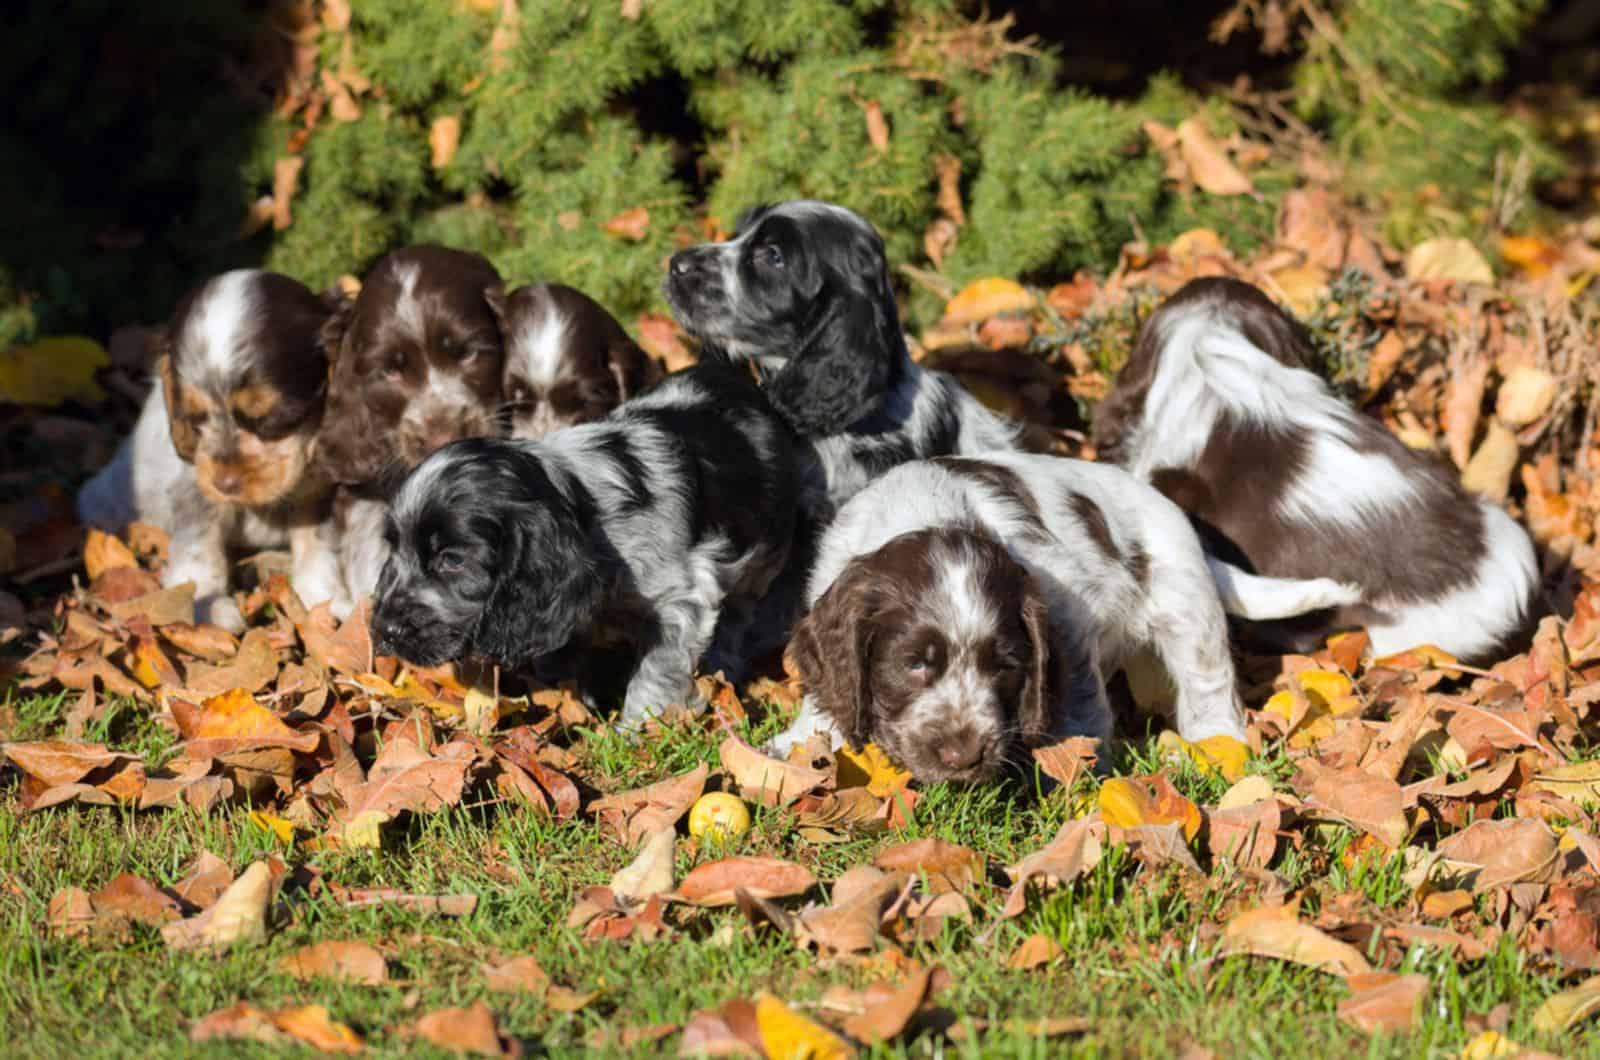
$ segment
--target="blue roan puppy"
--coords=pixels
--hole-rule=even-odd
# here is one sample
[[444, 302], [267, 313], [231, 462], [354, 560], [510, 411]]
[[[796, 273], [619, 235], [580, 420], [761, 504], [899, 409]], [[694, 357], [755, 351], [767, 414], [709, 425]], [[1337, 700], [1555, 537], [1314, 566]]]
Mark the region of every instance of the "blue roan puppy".
[[643, 655], [628, 684], [622, 724], [633, 727], [671, 704], [699, 706], [692, 670], [719, 635], [709, 668], [738, 662], [754, 602], [765, 592], [788, 556], [796, 509], [796, 473], [792, 434], [747, 374], [719, 360], [677, 372], [599, 421], [554, 432], [539, 441], [475, 439], [449, 444], [425, 459], [395, 494], [387, 529], [392, 552], [379, 580], [373, 626], [379, 648], [426, 666], [476, 653], [506, 665], [529, 664], [552, 655], [605, 617], [607, 626], [630, 630]]

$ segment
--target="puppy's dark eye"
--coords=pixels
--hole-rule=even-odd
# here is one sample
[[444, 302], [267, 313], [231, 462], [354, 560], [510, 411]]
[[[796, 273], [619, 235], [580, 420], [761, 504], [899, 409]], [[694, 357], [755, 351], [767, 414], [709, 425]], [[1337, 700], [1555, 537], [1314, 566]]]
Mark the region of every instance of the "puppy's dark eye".
[[775, 244], [763, 244], [756, 249], [755, 257], [758, 263], [774, 269], [784, 269], [785, 261], [782, 249]]
[[466, 564], [466, 555], [464, 551], [457, 549], [445, 549], [435, 555], [432, 562], [432, 567], [436, 572], [444, 574], [459, 573]]

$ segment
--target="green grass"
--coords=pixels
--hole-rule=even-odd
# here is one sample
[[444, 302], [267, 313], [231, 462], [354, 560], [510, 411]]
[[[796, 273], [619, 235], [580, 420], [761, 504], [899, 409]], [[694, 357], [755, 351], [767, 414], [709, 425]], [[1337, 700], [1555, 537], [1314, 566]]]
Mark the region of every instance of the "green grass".
[[[503, 1027], [535, 1056], [594, 1051], [646, 1057], [676, 1051], [675, 1038], [626, 1050], [591, 1046], [596, 1031], [686, 1020], [698, 1009], [768, 989], [802, 1006], [833, 985], [865, 986], [868, 970], [821, 961], [784, 938], [750, 932], [737, 910], [689, 913], [678, 934], [653, 943], [586, 942], [564, 923], [580, 888], [605, 881], [631, 854], [586, 818], [558, 824], [493, 803], [416, 818], [391, 829], [380, 852], [309, 851], [283, 844], [249, 821], [247, 807], [145, 813], [76, 806], [23, 815], [10, 779], [0, 791], [0, 1035], [7, 1057], [261, 1055], [303, 1050], [233, 1042], [191, 1045], [186, 1034], [196, 1018], [242, 999], [270, 1009], [318, 1002], [366, 1037], [369, 1055], [434, 1055], [436, 1049], [400, 1036], [398, 1028], [433, 1008], [487, 1000]], [[1334, 1010], [1349, 991], [1334, 977], [1277, 961], [1214, 957], [1218, 924], [1249, 903], [1250, 882], [1223, 868], [1203, 882], [1141, 868], [1117, 846], [1077, 885], [1031, 902], [1026, 914], [989, 932], [1004, 899], [1002, 867], [1045, 843], [1065, 819], [1067, 799], [999, 789], [928, 789], [907, 831], [812, 847], [795, 835], [786, 812], [762, 811], [748, 835], [716, 853], [776, 853], [806, 862], [825, 883], [886, 845], [928, 835], [961, 842], [988, 856], [990, 882], [973, 895], [974, 919], [909, 952], [954, 974], [939, 1000], [960, 1018], [996, 1021], [1083, 1015], [1091, 1027], [1083, 1036], [1045, 1041], [1003, 1028], [957, 1044], [924, 1037], [877, 1047], [879, 1056], [1172, 1056], [1191, 1040], [1228, 1057], [1452, 1057], [1473, 1035], [1465, 1019], [1509, 1003], [1511, 1038], [1572, 1056], [1600, 1056], [1600, 1042], [1540, 1038], [1528, 1025], [1535, 1007], [1559, 985], [1527, 966], [1510, 938], [1477, 962], [1463, 963], [1421, 946], [1406, 953], [1402, 970], [1424, 972], [1434, 983], [1422, 1021], [1411, 1035], [1366, 1037], [1339, 1021]], [[211, 849], [237, 870], [271, 852], [339, 884], [478, 895], [477, 911], [462, 919], [423, 916], [390, 908], [350, 910], [323, 896], [294, 892], [293, 916], [261, 945], [213, 957], [170, 953], [154, 929], [135, 927], [129, 939], [88, 942], [53, 939], [45, 933], [46, 903], [62, 886], [96, 889], [124, 871], [164, 885], [177, 881], [201, 849]], [[1342, 857], [1353, 833], [1331, 825], [1303, 831], [1303, 848], [1281, 854], [1275, 868], [1306, 895], [1308, 910], [1342, 890], [1362, 893], [1377, 917], [1405, 918], [1406, 892], [1397, 858]], [[606, 788], [629, 788], [716, 758], [717, 737], [691, 725], [644, 744], [596, 731], [573, 748]], [[334, 938], [371, 941], [388, 956], [391, 983], [375, 987], [297, 981], [277, 969], [278, 958], [305, 944]], [[555, 1011], [533, 997], [489, 993], [477, 968], [492, 953], [536, 955], [557, 983], [602, 995], [576, 1014]], [[173, 742], [136, 707], [114, 710], [90, 737], [158, 756]], [[11, 701], [15, 739], [57, 734], [69, 700], [34, 696]], [[1030, 972], [1007, 970], [1005, 956], [1035, 931], [1054, 937], [1066, 957]], [[1215, 799], [1222, 783], [1185, 765], [1174, 780], [1190, 798]], [[1126, 750], [1118, 771], [1145, 771], [1156, 762], [1153, 742]], [[1281, 777], [1286, 763], [1268, 756], [1251, 767]], [[679, 874], [693, 866], [680, 844]]]

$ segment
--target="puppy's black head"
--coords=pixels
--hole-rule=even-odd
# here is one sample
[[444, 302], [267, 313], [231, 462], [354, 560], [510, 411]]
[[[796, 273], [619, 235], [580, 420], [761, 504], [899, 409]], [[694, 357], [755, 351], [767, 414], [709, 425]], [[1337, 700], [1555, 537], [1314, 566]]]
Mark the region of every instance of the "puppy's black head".
[[481, 654], [507, 666], [527, 662], [559, 649], [590, 622], [601, 605], [604, 587], [597, 554], [575, 503], [554, 486], [536, 455], [497, 439], [470, 439], [446, 445], [423, 461], [396, 493], [387, 530], [392, 551], [379, 581], [372, 625], [378, 650], [423, 665], [434, 665], [471, 654]]
[[676, 317], [692, 335], [736, 357], [749, 357], [776, 373], [768, 385], [773, 404], [802, 435], [821, 436], [839, 433], [875, 411], [908, 360], [881, 237], [864, 219], [843, 207], [804, 199], [752, 210], [741, 221], [733, 239], [685, 249], [672, 257], [664, 289]]

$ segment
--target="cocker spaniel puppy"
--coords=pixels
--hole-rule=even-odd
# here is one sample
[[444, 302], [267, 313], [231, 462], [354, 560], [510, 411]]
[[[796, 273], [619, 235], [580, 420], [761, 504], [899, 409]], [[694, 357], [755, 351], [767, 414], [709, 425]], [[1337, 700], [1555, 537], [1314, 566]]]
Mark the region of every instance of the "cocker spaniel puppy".
[[691, 335], [732, 358], [753, 360], [761, 367], [774, 406], [811, 444], [816, 462], [807, 491], [825, 496], [807, 504], [823, 518], [879, 474], [904, 461], [944, 455], [977, 453], [1017, 448], [1017, 428], [979, 403], [949, 374], [921, 369], [908, 356], [881, 238], [868, 222], [846, 208], [802, 199], [754, 209], [743, 218], [731, 240], [683, 249], [672, 257], [664, 290], [675, 316]]
[[326, 342], [335, 353], [326, 420], [317, 440], [317, 463], [328, 477], [339, 484], [340, 545], [346, 581], [355, 597], [371, 595], [387, 554], [382, 538], [388, 491], [403, 474], [444, 443], [461, 438], [497, 434], [503, 364], [502, 339], [490, 296], [499, 289], [500, 277], [487, 260], [476, 254], [430, 244], [397, 249], [379, 260], [365, 276], [359, 294], [329, 321]]
[[[1442, 462], [1408, 448], [1378, 422], [1348, 407], [1307, 366], [1313, 352], [1307, 331], [1258, 289], [1235, 279], [1208, 278], [1187, 284], [1152, 315], [1094, 420], [1094, 440], [1102, 455], [1154, 485], [1218, 538], [1217, 548], [1236, 550], [1259, 573], [1290, 578], [1324, 577], [1361, 587], [1361, 597], [1286, 639], [1302, 645], [1339, 626], [1364, 625], [1379, 656], [1429, 642], [1467, 660], [1491, 658], [1528, 625], [1540, 579], [1529, 536], [1499, 507], [1468, 494]], [[1322, 606], [1307, 600], [1304, 613]]]
[[[1104, 684], [1136, 648], [1152, 649], [1175, 684], [1176, 728], [1185, 739], [1245, 735], [1223, 609], [1209, 562], [1182, 510], [1117, 468], [1045, 455], [998, 453], [904, 464], [876, 480], [847, 503], [824, 535], [808, 592], [813, 607], [797, 628], [791, 650], [806, 690], [801, 712], [773, 746], [780, 754], [820, 732], [835, 746], [876, 742], [920, 779], [972, 781], [992, 777], [1024, 761], [1025, 748], [1080, 734], [1106, 740], [1113, 726]], [[1279, 585], [1248, 576], [1237, 583], [1263, 611]], [[1293, 590], [1347, 600], [1347, 588], [1321, 582]]]
[[350, 608], [339, 570], [336, 539], [329, 509], [329, 484], [311, 464], [312, 443], [323, 417], [328, 362], [321, 335], [332, 308], [328, 302], [289, 277], [255, 270], [237, 270], [208, 279], [184, 297], [160, 337], [157, 378], [132, 436], [123, 442], [112, 462], [85, 485], [76, 499], [80, 518], [87, 524], [113, 531], [136, 519], [161, 527], [171, 536], [164, 585], [195, 583], [197, 618], [238, 632], [245, 621], [230, 593], [228, 547], [291, 548], [293, 588], [308, 606], [330, 601], [341, 616]]
[[602, 420], [552, 433], [539, 441], [477, 439], [452, 443], [426, 459], [396, 493], [387, 531], [392, 552], [380, 579], [373, 628], [380, 650], [426, 665], [477, 653], [507, 666], [539, 663], [597, 625], [628, 631], [643, 654], [627, 686], [623, 725], [636, 726], [669, 705], [699, 706], [692, 669], [711, 646], [720, 615], [716, 657], [739, 655], [747, 612], [785, 562], [796, 511], [794, 440], [752, 379], [726, 362], [708, 362], [672, 375]]
[[612, 315], [581, 291], [559, 284], [526, 285], [506, 294], [491, 291], [490, 304], [499, 320], [505, 348], [503, 393], [513, 438], [534, 440], [561, 428], [601, 418], [660, 378], [661, 368], [628, 335]]

